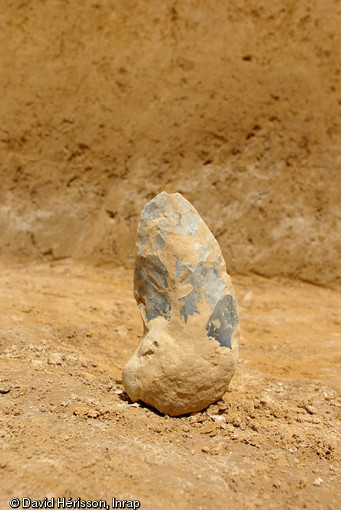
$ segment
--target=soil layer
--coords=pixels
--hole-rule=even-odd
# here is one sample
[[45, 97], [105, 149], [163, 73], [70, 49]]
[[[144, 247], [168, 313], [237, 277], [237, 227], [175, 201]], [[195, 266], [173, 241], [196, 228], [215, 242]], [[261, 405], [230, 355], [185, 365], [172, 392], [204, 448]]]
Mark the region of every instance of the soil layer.
[[111, 505], [112, 498], [140, 500], [142, 509], [241, 509], [251, 508], [282, 509], [337, 509], [341, 502], [341, 448], [340, 347], [341, 327], [340, 316], [341, 296], [337, 291], [286, 280], [269, 280], [259, 277], [235, 277], [234, 282], [242, 315], [242, 334], [238, 369], [224, 398], [201, 413], [175, 418], [164, 416], [142, 404], [132, 404], [122, 390], [121, 369], [132, 354], [142, 336], [142, 325], [132, 293], [132, 272], [111, 267], [101, 268], [64, 261], [52, 264], [1, 265], [0, 278], [0, 420], [1, 425], [0, 482], [0, 508], [8, 508], [8, 500], [13, 496], [40, 499], [47, 497], [80, 497], [85, 500], [105, 499]]
[[339, 262], [341, 250], [341, 30], [341, 3], [337, 0], [271, 0], [187, 1], [165, 0], [50, 0], [7, 0], [0, 8], [1, 75], [0, 79], [0, 254], [11, 257], [43, 259], [84, 258], [132, 267], [137, 220], [145, 203], [162, 190], [182, 193], [195, 206], [221, 244], [230, 274], [254, 272], [265, 276], [284, 275], [327, 285], [340, 280]]

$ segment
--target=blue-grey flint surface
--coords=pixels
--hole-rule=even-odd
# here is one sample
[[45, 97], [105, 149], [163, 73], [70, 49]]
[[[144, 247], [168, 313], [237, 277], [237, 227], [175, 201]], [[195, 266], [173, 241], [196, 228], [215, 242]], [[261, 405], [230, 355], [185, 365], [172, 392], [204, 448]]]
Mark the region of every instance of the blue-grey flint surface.
[[[200, 306], [204, 300], [209, 306], [210, 313], [205, 324], [208, 339], [216, 339], [222, 347], [231, 348], [231, 340], [234, 329], [238, 321], [237, 300], [228, 293], [227, 286], [220, 273], [222, 257], [217, 243], [209, 244], [215, 241], [207, 226], [189, 203], [178, 192], [171, 201], [167, 193], [163, 192], [146, 205], [142, 214], [138, 230], [138, 239], [136, 249], [135, 287], [134, 292], [136, 300], [145, 308], [143, 315], [148, 322], [160, 316], [170, 321], [172, 312], [179, 314], [185, 325], [195, 314], [199, 314]], [[192, 250], [197, 253], [196, 264], [187, 263], [177, 255], [171, 258], [170, 263], [165, 262], [165, 250], [172, 250], [176, 249], [175, 240], [181, 242], [182, 236], [192, 240]], [[180, 294], [177, 298], [177, 304], [172, 311], [171, 293], [174, 286], [180, 290], [187, 286], [189, 290], [185, 295]], [[198, 240], [199, 222], [201, 227], [206, 227], [208, 240], [204, 245]], [[169, 266], [175, 261], [175, 266]]]

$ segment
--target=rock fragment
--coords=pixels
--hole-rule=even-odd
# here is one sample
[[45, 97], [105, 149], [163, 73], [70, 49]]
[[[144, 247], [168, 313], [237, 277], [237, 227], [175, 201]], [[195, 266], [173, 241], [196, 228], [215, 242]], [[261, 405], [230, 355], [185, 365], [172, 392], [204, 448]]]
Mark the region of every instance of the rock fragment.
[[178, 193], [169, 195], [163, 191], [145, 206], [139, 222], [135, 264], [134, 293], [144, 325], [144, 335], [135, 353], [124, 367], [122, 380], [125, 390], [133, 402], [141, 400], [166, 414], [177, 415], [199, 411], [223, 396], [234, 373], [238, 358], [239, 321], [236, 297], [217, 241], [192, 205]]
[[48, 358], [47, 363], [50, 365], [62, 365], [63, 361], [63, 357], [60, 353], [54, 352], [56, 353], [51, 353]]

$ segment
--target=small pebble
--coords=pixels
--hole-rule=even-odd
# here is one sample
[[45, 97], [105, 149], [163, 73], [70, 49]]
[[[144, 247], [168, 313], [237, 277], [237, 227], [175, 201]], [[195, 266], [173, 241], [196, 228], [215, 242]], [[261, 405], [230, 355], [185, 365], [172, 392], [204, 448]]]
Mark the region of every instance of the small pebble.
[[221, 415], [211, 415], [211, 420], [212, 418], [215, 422], [222, 423], [226, 423], [226, 419], [225, 416]]
[[59, 353], [51, 353], [48, 358], [48, 361], [47, 361], [49, 365], [62, 365], [63, 358], [61, 354]]
[[87, 414], [88, 410], [88, 408], [84, 407], [79, 407], [74, 409], [73, 414], [76, 416], [85, 416]]
[[323, 479], [320, 477], [319, 477], [315, 479], [313, 483], [315, 487], [316, 486], [320, 486], [323, 482]]
[[200, 433], [205, 434], [216, 434], [217, 430], [217, 427], [215, 423], [211, 423], [204, 425], [204, 426], [200, 431]]
[[87, 412], [87, 416], [90, 418], [97, 418], [99, 416], [99, 412], [95, 410], [90, 410]]

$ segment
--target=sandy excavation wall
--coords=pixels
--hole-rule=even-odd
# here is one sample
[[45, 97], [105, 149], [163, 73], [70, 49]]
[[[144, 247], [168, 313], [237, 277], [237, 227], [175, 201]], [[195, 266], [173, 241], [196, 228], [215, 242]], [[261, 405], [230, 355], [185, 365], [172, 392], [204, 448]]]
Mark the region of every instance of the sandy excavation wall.
[[341, 6], [338, 0], [229, 0], [174, 1], [166, 0], [10, 0], [1, 4], [0, 15], [0, 252], [3, 257], [55, 259], [73, 257], [131, 265], [138, 217], [144, 204], [161, 190], [181, 192], [198, 210], [220, 242], [230, 273], [253, 271], [267, 276], [286, 275], [324, 284], [336, 283], [340, 261], [341, 129]]

